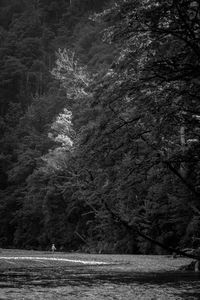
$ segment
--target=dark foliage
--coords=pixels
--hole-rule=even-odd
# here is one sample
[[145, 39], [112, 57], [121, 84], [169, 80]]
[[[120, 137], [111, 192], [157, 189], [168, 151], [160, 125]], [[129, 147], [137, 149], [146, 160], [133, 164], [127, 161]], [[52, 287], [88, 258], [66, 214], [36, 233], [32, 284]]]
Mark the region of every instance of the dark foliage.
[[199, 156], [199, 106], [200, 30], [199, 26], [200, 8], [197, 1], [162, 1], [156, 0], [142, 1], [132, 0], [112, 2], [94, 0], [52, 1], [23, 1], [12, 0], [0, 2], [0, 55], [1, 59], [0, 110], [0, 194], [1, 198], [0, 207], [1, 222], [0, 241], [2, 246], [45, 249], [53, 242], [62, 249], [117, 253], [164, 253], [159, 245], [166, 245], [165, 249], [191, 247], [199, 248], [200, 207]]

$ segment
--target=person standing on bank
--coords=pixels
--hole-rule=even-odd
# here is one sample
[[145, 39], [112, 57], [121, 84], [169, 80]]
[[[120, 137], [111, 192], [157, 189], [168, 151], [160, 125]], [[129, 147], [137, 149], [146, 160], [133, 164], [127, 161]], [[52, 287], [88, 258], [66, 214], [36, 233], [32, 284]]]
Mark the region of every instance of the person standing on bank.
[[56, 249], [55, 244], [52, 244], [51, 251], [52, 249], [52, 253], [54, 253]]

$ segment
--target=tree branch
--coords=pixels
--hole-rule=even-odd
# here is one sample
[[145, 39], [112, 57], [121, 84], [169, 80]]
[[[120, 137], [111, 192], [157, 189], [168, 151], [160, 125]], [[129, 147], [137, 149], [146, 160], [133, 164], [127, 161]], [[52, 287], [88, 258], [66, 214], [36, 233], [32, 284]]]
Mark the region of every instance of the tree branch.
[[200, 260], [200, 256], [193, 255], [177, 249], [172, 247], [170, 247], [156, 240], [141, 232], [136, 225], [129, 224], [129, 222], [125, 220], [115, 212], [111, 209], [110, 208], [106, 202], [104, 202], [106, 208], [115, 222], [121, 224], [130, 231], [133, 232], [137, 233], [139, 236], [146, 240], [147, 240], [156, 245], [171, 253], [175, 253], [179, 255], [182, 255], [186, 257], [198, 260]]

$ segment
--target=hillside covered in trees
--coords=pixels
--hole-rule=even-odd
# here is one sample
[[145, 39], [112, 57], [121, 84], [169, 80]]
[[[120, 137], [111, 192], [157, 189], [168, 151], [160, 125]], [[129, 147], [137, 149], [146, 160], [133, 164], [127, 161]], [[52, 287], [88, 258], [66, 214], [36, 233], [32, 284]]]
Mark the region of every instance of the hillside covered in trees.
[[158, 245], [151, 243], [151, 239], [175, 248], [200, 247], [200, 18], [200, 6], [198, 1], [186, 0], [175, 1], [147, 0], [5, 0], [0, 3], [0, 190], [0, 247], [14, 247], [30, 249], [47, 249], [50, 243], [56, 243], [57, 248], [69, 251], [74, 250], [107, 253], [164, 253]]

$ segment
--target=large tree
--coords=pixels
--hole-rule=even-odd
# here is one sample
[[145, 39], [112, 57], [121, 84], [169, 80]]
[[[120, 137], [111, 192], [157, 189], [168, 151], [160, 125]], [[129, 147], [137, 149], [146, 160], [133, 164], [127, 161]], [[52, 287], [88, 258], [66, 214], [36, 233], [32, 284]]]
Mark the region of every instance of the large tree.
[[[128, 223], [139, 228], [140, 232], [174, 246], [191, 245], [191, 236], [198, 237], [197, 230], [191, 230], [193, 223], [198, 229], [199, 215], [199, 175], [199, 141], [198, 137], [199, 127], [199, 82], [198, 78], [199, 58], [199, 6], [196, 1], [166, 2], [151, 0], [153, 1], [121, 1], [109, 10], [105, 11], [104, 21], [108, 23], [108, 27], [105, 31], [105, 37], [109, 43], [118, 44], [119, 54], [111, 66], [105, 72], [101, 72], [94, 77], [81, 100], [74, 111], [74, 125], [78, 134], [78, 157], [81, 169], [85, 169], [88, 175], [84, 178], [87, 195], [85, 199], [90, 199], [90, 205], [99, 209], [97, 223], [103, 220], [102, 225], [104, 235], [108, 227], [105, 222], [106, 208], [112, 208], [110, 212], [114, 212]], [[140, 239], [136, 231], [131, 240]], [[151, 245], [146, 245], [146, 251], [152, 251]], [[105, 205], [103, 214], [101, 205]]]

